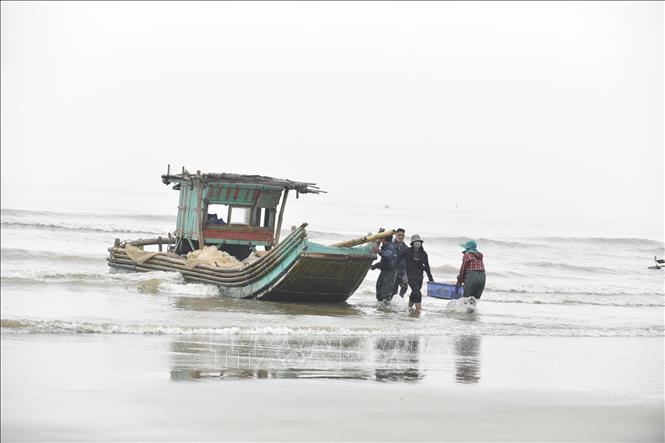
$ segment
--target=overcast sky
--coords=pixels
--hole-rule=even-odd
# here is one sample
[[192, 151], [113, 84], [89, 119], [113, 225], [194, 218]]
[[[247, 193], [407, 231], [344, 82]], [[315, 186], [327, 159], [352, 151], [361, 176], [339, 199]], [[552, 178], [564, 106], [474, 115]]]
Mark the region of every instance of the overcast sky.
[[24, 183], [72, 184], [98, 188], [117, 186], [165, 190], [158, 179], [168, 163], [194, 171], [252, 173], [317, 182], [335, 200], [392, 202], [478, 210], [531, 211], [541, 214], [573, 213], [589, 217], [663, 219], [663, 95], [663, 2], [452, 3], [349, 2], [109, 3], [2, 2], [2, 193]]

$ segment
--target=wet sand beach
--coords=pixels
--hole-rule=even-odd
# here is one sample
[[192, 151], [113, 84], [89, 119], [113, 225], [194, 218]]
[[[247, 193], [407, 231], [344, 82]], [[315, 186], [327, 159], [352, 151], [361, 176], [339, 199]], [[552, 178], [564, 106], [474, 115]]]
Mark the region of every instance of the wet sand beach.
[[508, 441], [663, 441], [663, 337], [601, 338], [447, 336], [441, 337], [274, 337], [146, 336], [82, 334], [2, 334], [2, 441]]

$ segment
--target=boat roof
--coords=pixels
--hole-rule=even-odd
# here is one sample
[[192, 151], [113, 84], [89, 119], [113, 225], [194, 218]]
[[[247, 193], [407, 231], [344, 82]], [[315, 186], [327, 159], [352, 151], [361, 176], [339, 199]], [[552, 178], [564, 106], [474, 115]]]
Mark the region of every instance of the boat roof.
[[291, 190], [295, 190], [299, 193], [326, 193], [313, 183], [302, 182], [257, 175], [248, 175], [229, 173], [201, 173], [198, 170], [195, 175], [183, 169], [183, 172], [179, 174], [165, 174], [161, 176], [164, 184], [168, 185], [173, 182], [179, 184], [185, 182], [191, 182], [198, 179], [202, 184], [230, 183], [239, 184], [251, 184], [273, 186]]

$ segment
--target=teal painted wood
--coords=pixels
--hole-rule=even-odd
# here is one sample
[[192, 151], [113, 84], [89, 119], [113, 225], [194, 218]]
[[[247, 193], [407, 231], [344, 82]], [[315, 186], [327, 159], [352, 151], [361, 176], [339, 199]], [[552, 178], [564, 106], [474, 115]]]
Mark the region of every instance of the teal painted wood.
[[187, 192], [181, 188], [179, 192], [178, 210], [177, 214], [175, 235], [178, 237], [182, 237], [184, 233], [182, 229], [187, 212], [186, 210]]
[[[125, 246], [116, 246], [109, 248], [110, 256], [108, 260], [110, 266], [114, 267], [118, 264], [121, 269], [132, 268], [137, 271], [162, 270], [171, 270], [175, 272], [181, 272], [185, 278], [202, 282], [215, 284], [226, 287], [244, 287], [254, 283], [266, 275], [286, 258], [293, 249], [303, 249], [307, 247], [305, 225], [304, 223], [276, 247], [263, 257], [239, 269], [229, 269], [203, 265], [193, 268], [189, 268], [184, 257], [176, 259], [172, 256], [158, 254], [141, 263], [137, 263], [127, 255]], [[150, 243], [140, 242], [143, 246]]]
[[[348, 263], [344, 264], [336, 263], [324, 263], [321, 258], [314, 259], [302, 258], [294, 266], [287, 276], [272, 289], [257, 298], [264, 301], [282, 301], [306, 303], [337, 303], [346, 301], [358, 288], [367, 274], [371, 259], [361, 263]], [[343, 278], [335, 280], [329, 275], [323, 279], [317, 279], [308, 270], [314, 266], [318, 269], [326, 269], [322, 266], [334, 269], [344, 274]]]
[[309, 243], [308, 253], [333, 254], [350, 255], [356, 255], [360, 256], [365, 255], [372, 254], [372, 245], [370, 244], [361, 245], [353, 247], [339, 247], [323, 245], [315, 243]]
[[281, 197], [281, 189], [276, 192], [261, 192], [256, 202], [256, 207], [267, 208], [275, 208], [278, 204]]
[[180, 237], [189, 238], [194, 240], [198, 239], [199, 231], [197, 220], [198, 190], [195, 186], [191, 187], [187, 185], [182, 185], [180, 191], [179, 205], [178, 212], [178, 216], [176, 222], [176, 235]]
[[240, 240], [226, 239], [222, 239], [206, 238], [204, 243], [208, 246], [213, 245], [242, 245], [254, 247], [255, 246], [261, 246], [270, 245], [271, 242]]
[[204, 199], [209, 203], [242, 206], [275, 207], [281, 195], [282, 188], [272, 186], [248, 184], [244, 184], [217, 182], [206, 183], [204, 190]]
[[278, 264], [254, 282], [245, 286], [237, 287], [231, 287], [219, 286], [220, 290], [220, 294], [235, 298], [252, 298], [270, 289], [272, 285], [279, 281], [296, 262], [299, 258], [300, 254], [307, 246], [307, 241], [305, 237], [304, 239], [294, 244], [285, 254], [284, 258], [280, 260]]
[[[236, 298], [259, 298], [263, 300], [276, 301], [319, 302], [325, 303], [342, 302], [351, 296], [363, 281], [375, 256], [371, 252], [371, 246], [367, 245], [351, 248], [332, 247], [309, 242], [306, 237], [291, 246], [277, 265], [253, 282], [242, 287], [218, 285], [221, 295]], [[185, 276], [187, 281], [199, 281], [198, 279]]]
[[[181, 183], [180, 190], [178, 213], [176, 223], [176, 236], [198, 241], [200, 231], [206, 220], [209, 204], [221, 204], [233, 206], [268, 208], [275, 209], [282, 195], [282, 188], [264, 185], [212, 182], [202, 185], [195, 183]], [[273, 241], [267, 241], [259, 243], [238, 239], [229, 241], [206, 240], [206, 244], [218, 244], [227, 243], [231, 244], [268, 245]], [[227, 214], [217, 214], [225, 219]], [[199, 195], [203, 196], [199, 205]]]
[[[375, 254], [368, 254], [370, 248], [334, 248], [310, 243], [306, 251], [302, 252], [294, 265], [274, 287], [262, 294], [257, 295], [261, 300], [276, 301], [309, 302], [328, 303], [345, 301], [355, 292], [365, 278], [371, 264], [375, 258]], [[326, 249], [325, 253], [319, 252]]]
[[200, 189], [195, 186], [189, 191], [189, 198], [188, 205], [189, 209], [188, 213], [187, 222], [185, 226], [185, 229], [188, 237], [195, 239], [198, 239], [199, 231], [200, 230], [199, 219], [197, 216], [198, 206], [198, 201]]
[[109, 265], [117, 268], [142, 272], [154, 270], [171, 270], [182, 274], [187, 281], [214, 284], [218, 286], [222, 295], [237, 298], [247, 298], [256, 297], [267, 300], [279, 300], [309, 302], [342, 302], [352, 295], [364, 279], [375, 256], [371, 251], [371, 245], [363, 245], [350, 248], [332, 247], [309, 242], [304, 229], [306, 225], [303, 225], [282, 241], [270, 254], [240, 270], [227, 270], [220, 268], [185, 269], [184, 262], [178, 266], [158, 261], [156, 256], [139, 265], [127, 257], [122, 247], [110, 248]]

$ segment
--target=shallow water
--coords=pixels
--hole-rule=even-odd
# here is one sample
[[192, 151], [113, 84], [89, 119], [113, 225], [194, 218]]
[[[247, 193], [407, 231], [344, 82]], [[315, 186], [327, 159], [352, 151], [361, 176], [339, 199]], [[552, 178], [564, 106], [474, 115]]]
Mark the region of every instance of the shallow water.
[[[139, 274], [110, 272], [105, 259], [115, 238], [128, 239], [165, 234], [174, 229], [175, 217], [164, 209], [163, 196], [153, 200], [142, 194], [131, 195], [106, 192], [104, 204], [81, 198], [80, 203], [43, 201], [41, 212], [21, 205], [30, 200], [10, 198], [4, 203], [14, 204], [17, 208], [3, 207], [1, 214], [1, 269], [2, 303], [0, 318], [3, 333], [67, 333], [71, 332], [139, 334], [290, 335], [330, 335], [365, 336], [380, 334], [417, 335], [452, 335], [457, 334], [563, 336], [663, 336], [664, 270], [649, 270], [654, 255], [663, 256], [663, 239], [586, 235], [585, 225], [556, 220], [515, 217], [514, 226], [532, 225], [510, 236], [500, 234], [510, 225], [505, 216], [470, 214], [468, 219], [457, 213], [421, 209], [412, 222], [424, 237], [435, 281], [454, 281], [461, 257], [458, 244], [465, 239], [459, 232], [474, 234], [486, 259], [487, 287], [475, 314], [463, 315], [446, 312], [446, 301], [424, 297], [424, 312], [416, 318], [406, 310], [406, 301], [396, 296], [390, 309], [378, 309], [373, 295], [377, 272], [371, 272], [347, 304], [329, 305], [279, 303], [224, 299], [215, 286], [185, 283], [179, 274], [160, 272]], [[315, 207], [294, 203], [294, 214], [287, 213], [285, 226], [308, 221], [294, 217], [313, 216], [308, 231], [310, 241], [326, 244], [361, 235], [391, 219], [406, 221], [413, 211], [369, 206], [357, 211], [319, 204]], [[333, 214], [352, 213], [336, 225]], [[556, 235], [532, 235], [540, 225], [540, 232]], [[142, 211], [130, 210], [143, 202]], [[443, 219], [445, 231], [436, 228]]]

